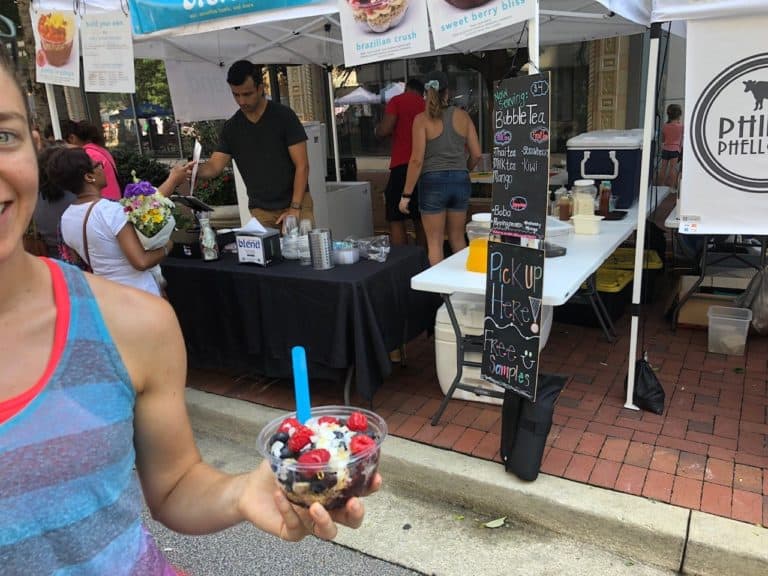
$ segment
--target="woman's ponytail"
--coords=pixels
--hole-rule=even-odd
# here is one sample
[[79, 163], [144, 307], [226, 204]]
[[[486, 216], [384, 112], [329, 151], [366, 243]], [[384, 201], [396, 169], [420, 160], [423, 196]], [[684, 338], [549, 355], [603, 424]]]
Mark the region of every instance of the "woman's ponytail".
[[429, 118], [436, 119], [441, 118], [442, 112], [442, 100], [440, 96], [440, 92], [436, 89], [431, 87], [426, 90], [426, 109]]

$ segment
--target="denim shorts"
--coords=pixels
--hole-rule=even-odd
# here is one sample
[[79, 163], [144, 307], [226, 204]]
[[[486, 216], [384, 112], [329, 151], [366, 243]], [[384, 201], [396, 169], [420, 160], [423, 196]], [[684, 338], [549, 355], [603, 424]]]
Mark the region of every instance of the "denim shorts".
[[465, 169], [428, 172], [422, 175], [419, 182], [419, 206], [421, 214], [434, 214], [446, 211], [462, 212], [467, 210], [471, 191], [471, 184], [468, 173]]

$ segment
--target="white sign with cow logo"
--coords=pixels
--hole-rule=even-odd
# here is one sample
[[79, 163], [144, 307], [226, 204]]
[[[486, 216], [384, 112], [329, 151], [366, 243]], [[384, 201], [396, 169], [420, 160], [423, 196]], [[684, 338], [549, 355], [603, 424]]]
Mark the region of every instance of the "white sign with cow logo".
[[768, 102], [768, 44], [765, 39], [768, 17], [755, 17], [694, 21], [688, 22], [685, 117], [685, 137], [683, 143], [683, 167], [680, 197], [680, 215], [683, 220], [697, 220], [697, 234], [768, 234]]

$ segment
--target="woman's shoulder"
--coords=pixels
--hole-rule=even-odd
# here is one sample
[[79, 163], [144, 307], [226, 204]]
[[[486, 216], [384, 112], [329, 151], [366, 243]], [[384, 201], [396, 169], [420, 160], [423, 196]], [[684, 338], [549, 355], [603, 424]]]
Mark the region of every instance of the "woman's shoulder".
[[[139, 289], [102, 278], [88, 273], [87, 279], [109, 331], [121, 352], [131, 354], [139, 347], [144, 353], [148, 350], [161, 350], [167, 332], [166, 328], [173, 330], [177, 325], [176, 317], [172, 308], [164, 299]], [[130, 310], [131, 314], [125, 314], [125, 310]]]

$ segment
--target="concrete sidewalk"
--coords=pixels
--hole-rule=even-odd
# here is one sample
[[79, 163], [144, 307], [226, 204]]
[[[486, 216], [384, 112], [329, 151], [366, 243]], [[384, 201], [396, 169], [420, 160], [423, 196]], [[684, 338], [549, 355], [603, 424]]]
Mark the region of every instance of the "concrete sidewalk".
[[[768, 529], [633, 496], [542, 474], [534, 483], [521, 482], [498, 464], [390, 436], [383, 445], [380, 470], [387, 484], [425, 499], [439, 499], [496, 517], [507, 516], [649, 563], [688, 574], [717, 575], [752, 575], [768, 573]], [[193, 425], [214, 434], [256, 447], [256, 437], [265, 424], [284, 412], [267, 407], [187, 388], [187, 403]]]

